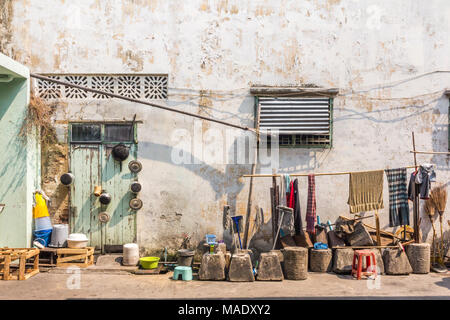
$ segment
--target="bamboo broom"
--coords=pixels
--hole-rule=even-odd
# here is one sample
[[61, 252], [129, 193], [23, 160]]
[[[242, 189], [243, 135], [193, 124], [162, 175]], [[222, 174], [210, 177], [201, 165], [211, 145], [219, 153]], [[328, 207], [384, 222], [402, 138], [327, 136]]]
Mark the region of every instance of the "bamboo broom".
[[[435, 214], [435, 206], [432, 200], [430, 199], [429, 199], [425, 201], [424, 206], [425, 213], [426, 213], [430, 220], [430, 223], [432, 227], [433, 231], [432, 251], [433, 253], [431, 259], [432, 257], [432, 263], [434, 264], [435, 263], [436, 249], [435, 241], [436, 237], [436, 230], [434, 224], [433, 218]], [[439, 250], [438, 251], [438, 255], [440, 255]]]
[[430, 198], [434, 204], [439, 214], [440, 226], [441, 240], [441, 244], [439, 257], [440, 259], [439, 263], [443, 263], [443, 258], [442, 254], [444, 250], [443, 231], [443, 215], [445, 210], [447, 199], [447, 191], [445, 187], [446, 186], [441, 185], [440, 186], [433, 188], [433, 189], [430, 195]]

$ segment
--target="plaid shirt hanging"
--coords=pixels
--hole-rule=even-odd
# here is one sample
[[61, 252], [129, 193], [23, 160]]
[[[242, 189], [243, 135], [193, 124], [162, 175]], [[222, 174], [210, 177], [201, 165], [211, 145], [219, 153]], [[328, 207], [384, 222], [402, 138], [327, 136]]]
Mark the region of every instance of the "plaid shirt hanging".
[[315, 177], [313, 174], [309, 174], [308, 177], [308, 193], [307, 210], [306, 214], [307, 232], [314, 234], [315, 234], [316, 214], [316, 206], [315, 185]]
[[386, 169], [385, 172], [387, 177], [389, 189], [389, 226], [393, 227], [401, 225], [409, 225], [409, 206], [408, 202], [407, 181], [407, 173], [406, 168], [400, 168], [396, 169]]

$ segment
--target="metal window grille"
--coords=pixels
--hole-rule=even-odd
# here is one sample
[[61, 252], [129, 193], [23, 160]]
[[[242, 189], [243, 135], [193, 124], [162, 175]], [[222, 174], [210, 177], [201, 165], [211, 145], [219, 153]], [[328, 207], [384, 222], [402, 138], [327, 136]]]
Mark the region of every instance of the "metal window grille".
[[[54, 75], [44, 74], [49, 77], [59, 80], [87, 87], [89, 88], [117, 94], [132, 98], [146, 100], [164, 100], [168, 98], [168, 75], [152, 75], [146, 74], [142, 75], [130, 74], [108, 75], [99, 74], [93, 75], [63, 74]], [[35, 86], [38, 95], [44, 99], [108, 99], [108, 96], [96, 93], [88, 92], [78, 89], [39, 79], [36, 79]]]
[[275, 130], [279, 130], [279, 145], [286, 147], [320, 147], [327, 148], [331, 147], [332, 125], [332, 99], [320, 97], [309, 98], [259, 97], [258, 102], [260, 110], [260, 129]]

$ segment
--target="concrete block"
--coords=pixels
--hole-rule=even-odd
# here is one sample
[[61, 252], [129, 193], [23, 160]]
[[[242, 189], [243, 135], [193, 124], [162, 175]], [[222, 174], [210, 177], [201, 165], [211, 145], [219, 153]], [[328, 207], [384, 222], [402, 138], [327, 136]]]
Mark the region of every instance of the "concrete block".
[[218, 250], [222, 252], [225, 255], [227, 252], [226, 244], [224, 243], [219, 243], [218, 246]]
[[284, 272], [286, 279], [295, 280], [303, 280], [307, 279], [308, 273], [308, 249], [300, 247], [289, 247], [284, 249]]
[[225, 256], [220, 252], [216, 254], [212, 254], [206, 253], [203, 256], [202, 261], [199, 272], [199, 280], [225, 280]]
[[327, 234], [327, 233], [326, 229], [322, 228], [320, 228], [316, 227], [315, 230], [316, 232], [314, 236], [314, 243], [321, 242], [328, 245]]
[[383, 256], [384, 265], [385, 269], [385, 273], [389, 275], [405, 275], [409, 274], [413, 271], [406, 254], [403, 250], [399, 249], [393, 249], [389, 248], [384, 251]]
[[273, 252], [267, 253], [261, 253], [258, 265], [257, 280], [268, 281], [281, 281], [284, 279], [282, 270], [278, 256], [278, 254]]
[[285, 236], [280, 238], [280, 242], [283, 248], [290, 247], [295, 247], [296, 245], [295, 241], [294, 240], [293, 236], [289, 235]]
[[346, 249], [334, 249], [333, 260], [333, 272], [340, 274], [351, 274], [354, 253], [353, 249], [349, 248], [344, 248]]
[[250, 255], [245, 253], [240, 253], [238, 254], [233, 254], [231, 260], [230, 266], [228, 274], [228, 280], [235, 282], [251, 282], [255, 280], [253, 273], [252, 265]]
[[348, 235], [347, 234], [347, 239], [351, 247], [352, 246], [372, 246], [373, 244], [373, 240], [369, 233], [362, 223], [358, 222], [355, 226], [354, 232]]
[[229, 268], [231, 261], [231, 256], [232, 256], [230, 252], [226, 252], [225, 256], [224, 254], [225, 260], [225, 265], [227, 272], [229, 269]]
[[384, 264], [382, 256], [382, 254], [379, 249], [370, 249], [369, 251], [373, 252], [375, 254], [377, 269], [378, 274], [384, 274], [385, 272]]
[[413, 271], [413, 273], [422, 274], [426, 274], [430, 272], [430, 263], [431, 249], [429, 243], [412, 243], [406, 247], [406, 250], [409, 261]]
[[345, 240], [339, 237], [338, 236], [335, 231], [330, 231], [327, 233], [328, 239], [328, 245], [330, 248], [339, 247], [344, 247], [345, 245]]
[[320, 249], [322, 250], [311, 249], [310, 252], [309, 266], [311, 271], [314, 272], [330, 272], [332, 268], [332, 250], [330, 249]]
[[310, 237], [309, 233], [305, 232], [301, 232], [300, 234], [294, 236], [294, 240], [297, 246], [302, 247], [308, 248], [312, 248], [313, 246], [313, 244], [310, 238]]

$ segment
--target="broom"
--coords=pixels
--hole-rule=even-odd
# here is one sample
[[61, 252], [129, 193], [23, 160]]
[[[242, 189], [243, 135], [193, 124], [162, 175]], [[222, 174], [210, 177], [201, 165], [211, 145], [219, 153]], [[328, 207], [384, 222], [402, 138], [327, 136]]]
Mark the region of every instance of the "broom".
[[441, 263], [443, 262], [443, 258], [442, 254], [444, 249], [443, 232], [443, 215], [445, 210], [447, 199], [447, 191], [445, 187], [446, 186], [440, 185], [432, 190], [430, 197], [436, 208], [439, 214], [440, 225], [441, 241], [441, 245], [439, 257], [441, 261], [439, 262]]
[[[425, 212], [429, 218], [430, 219], [430, 223], [432, 227], [433, 231], [432, 252], [433, 250], [432, 260], [433, 265], [435, 263], [436, 249], [435, 242], [436, 234], [436, 230], [434, 224], [433, 218], [435, 214], [435, 206], [432, 200], [430, 194], [430, 199], [426, 200], [424, 204], [424, 208]], [[437, 255], [440, 255], [439, 251]], [[433, 191], [430, 192], [433, 193]]]

